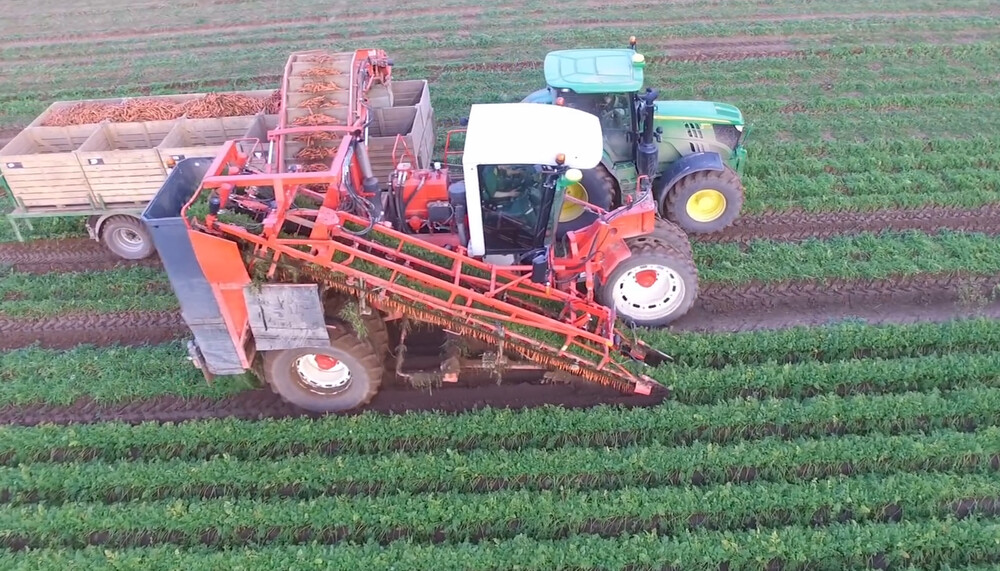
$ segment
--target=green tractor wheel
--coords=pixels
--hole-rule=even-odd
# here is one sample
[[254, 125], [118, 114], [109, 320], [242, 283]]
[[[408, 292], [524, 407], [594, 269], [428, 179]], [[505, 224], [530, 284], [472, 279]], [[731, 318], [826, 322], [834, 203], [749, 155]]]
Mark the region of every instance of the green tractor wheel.
[[663, 205], [663, 216], [675, 223], [687, 232], [699, 234], [717, 232], [729, 226], [739, 217], [744, 201], [744, 189], [737, 173], [727, 166], [723, 171], [699, 171], [684, 177], [668, 190]]
[[[582, 170], [583, 178], [578, 182], [572, 183], [566, 190], [567, 195], [577, 199], [607, 210], [611, 209], [615, 193], [615, 180], [602, 164], [592, 169]], [[597, 214], [569, 201], [565, 201], [559, 215], [557, 228], [560, 234], [581, 229], [593, 223], [597, 218]]]

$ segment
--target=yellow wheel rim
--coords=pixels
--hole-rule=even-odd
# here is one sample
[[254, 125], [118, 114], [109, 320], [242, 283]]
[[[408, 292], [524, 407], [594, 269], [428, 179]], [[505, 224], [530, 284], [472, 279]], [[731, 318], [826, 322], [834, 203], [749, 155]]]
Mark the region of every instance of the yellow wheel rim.
[[711, 189], [703, 189], [693, 194], [687, 202], [686, 209], [689, 216], [694, 220], [698, 222], [709, 222], [721, 216], [726, 207], [726, 200], [724, 195], [717, 190]]
[[[559, 217], [558, 223], [564, 223], [576, 219], [586, 211], [583, 206], [570, 202], [564, 201]], [[566, 188], [566, 195], [587, 203], [589, 196], [584, 186], [579, 182], [574, 182]]]

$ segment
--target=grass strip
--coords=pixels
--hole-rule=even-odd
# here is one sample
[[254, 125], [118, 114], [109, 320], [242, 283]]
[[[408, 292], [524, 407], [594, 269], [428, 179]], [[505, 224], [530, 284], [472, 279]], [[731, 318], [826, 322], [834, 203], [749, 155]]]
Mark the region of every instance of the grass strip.
[[221, 455], [236, 459], [277, 458], [312, 452], [334, 455], [398, 452], [413, 453], [438, 450], [483, 451], [549, 450], [570, 446], [601, 448], [637, 445], [684, 445], [699, 441], [726, 444], [775, 436], [786, 438], [884, 433], [903, 434], [924, 430], [947, 429], [967, 430], [972, 426], [989, 426], [1000, 423], [1000, 389], [972, 389], [940, 393], [842, 397], [826, 396], [805, 400], [735, 400], [713, 405], [681, 405], [670, 403], [649, 409], [608, 407], [580, 410], [546, 407], [521, 411], [489, 409], [458, 415], [419, 413], [390, 416], [368, 414], [339, 418], [274, 420], [262, 422], [221, 419], [174, 424], [145, 423], [134, 426], [118, 423], [77, 426], [0, 427], [0, 464], [8, 466], [34, 462], [71, 462], [80, 460], [157, 459], [200, 460]]
[[537, 539], [556, 540], [587, 533], [611, 537], [622, 531], [652, 531], [665, 536], [704, 526], [717, 531], [819, 525], [843, 519], [855, 522], [894, 520], [914, 521], [980, 512], [993, 516], [1000, 506], [1000, 481], [994, 475], [894, 474], [885, 477], [831, 478], [799, 483], [754, 483], [742, 486], [635, 488], [596, 492], [548, 491], [505, 491], [487, 494], [393, 494], [379, 497], [327, 496], [307, 500], [201, 499], [107, 504], [73, 502], [58, 506], [0, 506], [0, 526], [10, 534], [5, 541], [10, 547], [22, 538], [32, 547], [80, 548], [96, 543], [116, 547], [134, 546], [141, 536], [143, 544], [168, 543], [189, 547], [198, 546], [209, 533], [214, 546], [303, 543], [310, 539], [384, 543], [403, 537], [430, 543], [452, 543], [513, 538], [521, 534]]
[[0, 277], [0, 314], [15, 317], [29, 317], [55, 315], [73, 310], [86, 310], [107, 312], [137, 310], [162, 310], [178, 308], [177, 300], [162, 268], [140, 267], [117, 268], [109, 271], [32, 274], [8, 272]]
[[670, 537], [658, 537], [652, 534], [624, 534], [614, 539], [585, 534], [558, 541], [538, 540], [523, 535], [510, 540], [454, 545], [429, 545], [402, 539], [385, 546], [375, 543], [329, 546], [314, 544], [309, 545], [213, 550], [207, 548], [179, 549], [174, 546], [119, 550], [96, 547], [70, 551], [59, 549], [2, 554], [0, 564], [6, 569], [63, 570], [67, 568], [106, 569], [141, 568], [147, 571], [186, 569], [327, 569], [332, 565], [349, 569], [402, 569], [469, 570], [505, 568], [560, 570], [568, 569], [713, 568], [756, 568], [766, 564], [808, 563], [811, 569], [839, 571], [846, 568], [863, 568], [873, 563], [895, 567], [941, 568], [946, 565], [968, 565], [995, 561], [994, 549], [1000, 535], [1000, 522], [975, 518], [958, 521], [948, 519], [895, 523], [836, 524], [826, 527], [791, 526], [769, 531], [689, 531]]
[[220, 377], [211, 385], [206, 383], [200, 371], [186, 362], [186, 352], [180, 341], [148, 347], [100, 348], [82, 346], [67, 350], [54, 350], [27, 348], [0, 353], [0, 404], [17, 405], [42, 402], [52, 404], [68, 405], [81, 398], [92, 399], [100, 403], [115, 403], [138, 399], [169, 395], [188, 398], [195, 397], [219, 398], [234, 394], [253, 386], [249, 375]]
[[939, 430], [924, 434], [901, 435], [831, 436], [786, 440], [774, 437], [722, 445], [699, 442], [680, 447], [657, 444], [619, 448], [566, 447], [553, 450], [476, 450], [462, 453], [443, 447], [430, 453], [370, 455], [310, 453], [267, 461], [224, 454], [208, 460], [182, 459], [55, 464], [39, 463], [0, 468], [0, 498], [8, 505], [57, 504], [77, 502], [108, 503], [208, 498], [255, 499], [290, 497], [309, 500], [326, 495], [372, 496], [399, 493], [525, 491], [612, 490], [631, 487], [699, 486], [754, 482], [801, 482], [845, 474], [887, 477], [897, 472], [926, 471], [990, 475], [995, 481], [1000, 464], [1000, 428], [992, 426], [973, 432]]

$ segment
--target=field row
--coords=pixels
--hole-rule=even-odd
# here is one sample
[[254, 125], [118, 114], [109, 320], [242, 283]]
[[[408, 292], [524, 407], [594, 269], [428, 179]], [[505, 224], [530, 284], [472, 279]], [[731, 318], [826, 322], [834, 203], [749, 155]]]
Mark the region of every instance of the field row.
[[[733, 399], [712, 404], [690, 405], [667, 401], [655, 406], [624, 408], [605, 405], [584, 409], [539, 407], [519, 410], [489, 408], [456, 416], [434, 411], [387, 416], [369, 412], [325, 420], [294, 417], [278, 419], [262, 425], [226, 418], [231, 412], [225, 399], [204, 403], [188, 402], [182, 413], [206, 403], [206, 412], [219, 418], [177, 425], [152, 422], [135, 426], [112, 423], [109, 415], [89, 420], [102, 423], [71, 428], [37, 426], [4, 428], [3, 462], [130, 457], [200, 457], [221, 453], [235, 457], [279, 456], [318, 449], [343, 453], [373, 453], [396, 450], [484, 449], [495, 450], [545, 449], [570, 445], [602, 447], [638, 444], [683, 444], [701, 440], [721, 444], [776, 435], [786, 438], [840, 434], [899, 433], [940, 428], [967, 429], [995, 424], [1000, 418], [1000, 388], [974, 387], [946, 391], [912, 392], [884, 395], [823, 395], [807, 399]], [[144, 406], [135, 423], [152, 420], [150, 407]], [[434, 398], [448, 399], [448, 390], [439, 390]], [[258, 408], [248, 418], [268, 416]], [[419, 395], [415, 388], [404, 392]]]
[[[433, 452], [356, 455], [338, 449], [289, 455], [240, 458], [239, 450], [216, 446], [216, 453], [200, 457], [157, 459], [132, 457], [122, 460], [59, 464], [35, 463], [0, 468], [4, 483], [0, 492], [0, 503], [15, 505], [43, 503], [88, 502], [108, 503], [199, 498], [281, 498], [318, 499], [324, 496], [393, 496], [399, 493], [484, 493], [494, 491], [628, 490], [633, 487], [724, 486], [735, 483], [808, 483], [817, 478], [853, 475], [883, 476], [925, 470], [959, 474], [979, 474], [995, 479], [1000, 466], [1000, 433], [994, 425], [970, 432], [941, 429], [892, 436], [877, 432], [863, 435], [838, 435], [784, 439], [776, 437], [722, 444], [696, 442], [681, 446], [650, 443], [622, 447], [486, 450], [455, 451], [443, 446]], [[710, 488], [701, 492], [708, 498], [721, 490]], [[1000, 490], [985, 495], [1000, 496]]]
[[[540, 540], [521, 535], [512, 539], [453, 545], [426, 545], [406, 538], [383, 545], [374, 542], [338, 545], [334, 548], [318, 544], [271, 547], [237, 550], [179, 549], [175, 546], [119, 551], [102, 547], [79, 550], [52, 550], [2, 555], [0, 562], [7, 569], [66, 569], [69, 564], [89, 569], [131, 567], [148, 570], [213, 569], [236, 566], [242, 569], [328, 569], [332, 563], [351, 569], [417, 569], [456, 570], [495, 569], [498, 561], [509, 567], [527, 569], [625, 569], [648, 568], [667, 569], [759, 567], [763, 564], [808, 563], [810, 569], [837, 570], [870, 566], [915, 569], [997, 562], [993, 550], [1000, 534], [1000, 523], [988, 519], [970, 518], [960, 521], [936, 518], [918, 522], [835, 524], [828, 527], [790, 526], [765, 531], [686, 531], [670, 537], [625, 533], [613, 539], [581, 534], [564, 540]], [[204, 544], [214, 545], [219, 533], [210, 533], [201, 540]], [[136, 534], [137, 542], [149, 536]]]
[[[915, 231], [875, 234], [869, 233], [793, 242], [754, 240], [747, 244], [694, 242], [693, 246], [700, 282], [706, 291], [713, 287], [737, 288], [756, 284], [830, 279], [868, 280], [960, 272], [965, 275], [989, 276], [1000, 272], [1000, 236], [942, 230], [935, 235]], [[176, 299], [162, 268], [138, 266], [105, 271], [32, 274], [9, 272], [0, 283], [0, 314], [10, 317], [37, 317], [77, 310], [108, 312], [136, 310], [164, 310], [177, 308]]]
[[401, 493], [378, 497], [324, 496], [303, 500], [212, 499], [187, 501], [171, 498], [158, 501], [111, 504], [72, 502], [59, 506], [0, 506], [0, 526], [17, 532], [1, 540], [7, 547], [56, 547], [79, 548], [95, 544], [122, 547], [166, 543], [192, 547], [208, 542], [214, 547], [253, 544], [323, 542], [385, 542], [401, 538], [432, 544], [507, 539], [523, 535], [534, 539], [557, 540], [585, 533], [612, 537], [622, 532], [654, 532], [664, 537], [702, 528], [716, 530], [766, 529], [787, 526], [818, 526], [847, 521], [857, 524], [886, 521], [917, 522], [952, 516], [1000, 515], [1000, 482], [993, 473], [964, 475], [927, 473], [821, 479], [798, 483], [753, 483], [743, 486], [661, 488], [651, 487], [594, 492], [554, 491], [507, 491], [485, 494], [452, 493], [430, 494]]

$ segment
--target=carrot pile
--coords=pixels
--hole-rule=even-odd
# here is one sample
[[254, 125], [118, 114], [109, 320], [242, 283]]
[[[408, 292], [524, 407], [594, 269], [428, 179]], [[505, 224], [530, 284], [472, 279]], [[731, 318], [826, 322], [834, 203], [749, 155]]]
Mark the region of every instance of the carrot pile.
[[270, 114], [279, 113], [281, 98], [281, 90], [275, 90], [268, 98], [256, 98], [240, 94], [224, 93], [209, 93], [203, 97], [182, 103], [152, 98], [140, 98], [130, 99], [120, 103], [94, 103], [82, 102], [53, 112], [42, 125], [47, 126], [62, 126], [98, 123], [102, 121], [118, 122], [135, 122], [178, 119], [183, 116], [190, 118], [209, 118], [254, 115], [261, 111]]

